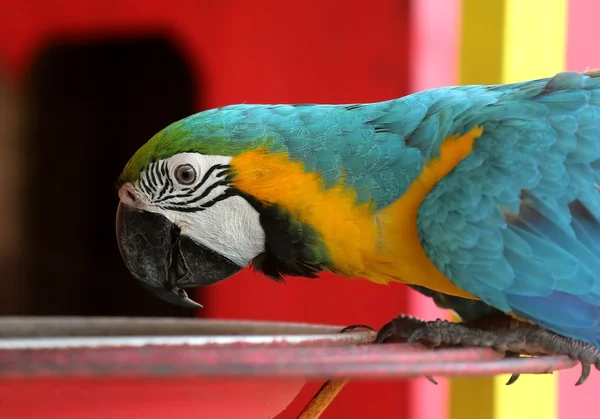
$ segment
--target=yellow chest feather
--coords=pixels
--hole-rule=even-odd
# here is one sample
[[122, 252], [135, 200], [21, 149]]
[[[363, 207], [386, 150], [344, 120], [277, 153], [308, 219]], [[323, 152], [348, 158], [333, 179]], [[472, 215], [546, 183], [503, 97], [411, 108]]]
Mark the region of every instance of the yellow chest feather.
[[417, 234], [417, 214], [422, 201], [435, 185], [471, 152], [475, 139], [482, 134], [482, 128], [476, 127], [465, 135], [449, 137], [441, 146], [439, 157], [429, 162], [402, 197], [391, 205], [375, 213], [371, 204], [357, 205], [355, 192], [341, 184], [324, 190], [321, 178], [315, 173], [307, 173], [300, 162], [291, 160], [286, 153], [270, 153], [260, 149], [241, 154], [232, 159], [231, 164], [236, 173], [233, 181], [236, 187], [264, 202], [276, 203], [319, 231], [326, 245], [336, 273], [351, 278], [361, 278], [380, 283], [395, 281], [424, 286], [447, 294], [475, 298], [453, 285], [429, 260], [422, 247]]

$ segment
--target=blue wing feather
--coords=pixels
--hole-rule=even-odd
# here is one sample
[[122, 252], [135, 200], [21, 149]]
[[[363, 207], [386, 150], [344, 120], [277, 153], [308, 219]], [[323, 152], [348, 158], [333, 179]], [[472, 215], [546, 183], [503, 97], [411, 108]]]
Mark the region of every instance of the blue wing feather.
[[[425, 200], [420, 211], [419, 230], [426, 251], [437, 266], [458, 286], [473, 293], [492, 306], [503, 311], [516, 313], [556, 332], [600, 346], [600, 252], [600, 195], [597, 187], [600, 152], [600, 107], [597, 99], [600, 92], [600, 79], [576, 73], [562, 73], [552, 79], [526, 83], [525, 95], [519, 86], [512, 86], [515, 94], [507, 93], [483, 111], [466, 118], [455, 128], [459, 133], [474, 122], [484, 126], [484, 134], [479, 138], [472, 154], [438, 184]], [[481, 208], [476, 203], [471, 210], [458, 208], [455, 197], [467, 183], [478, 185], [478, 190], [469, 192], [493, 201], [493, 215], [485, 221], [472, 215]], [[443, 225], [448, 217], [434, 216], [444, 208], [463, 217], [462, 223], [477, 227], [479, 237], [469, 233], [477, 242], [466, 240], [450, 229], [440, 236], [438, 225]]]

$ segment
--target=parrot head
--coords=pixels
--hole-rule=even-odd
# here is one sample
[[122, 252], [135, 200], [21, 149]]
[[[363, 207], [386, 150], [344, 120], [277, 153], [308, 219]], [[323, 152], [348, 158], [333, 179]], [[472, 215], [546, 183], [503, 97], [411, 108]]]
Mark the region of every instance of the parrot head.
[[119, 250], [127, 268], [142, 285], [167, 302], [186, 307], [201, 306], [189, 298], [185, 289], [213, 284], [228, 278], [249, 265], [277, 281], [287, 275], [314, 277], [323, 267], [325, 256], [314, 230], [296, 220], [275, 204], [259, 200], [239, 188], [236, 183], [240, 169], [232, 165], [232, 160], [256, 149], [263, 153], [277, 151], [280, 146], [274, 139], [278, 135], [261, 120], [261, 108], [256, 105], [238, 105], [201, 112], [172, 124], [155, 135], [134, 154], [125, 167], [118, 181], [119, 201], [116, 218], [116, 232]]

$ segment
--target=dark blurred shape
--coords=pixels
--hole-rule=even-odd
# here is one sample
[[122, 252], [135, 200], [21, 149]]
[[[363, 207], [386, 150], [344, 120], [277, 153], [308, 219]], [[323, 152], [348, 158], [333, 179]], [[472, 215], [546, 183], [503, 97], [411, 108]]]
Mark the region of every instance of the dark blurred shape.
[[155, 133], [170, 123], [194, 112], [198, 103], [192, 74], [182, 57], [169, 42], [161, 38], [111, 39], [88, 43], [56, 42], [43, 50], [33, 62], [25, 95], [27, 102], [24, 133], [25, 155], [25, 194], [24, 199], [25, 257], [32, 304], [26, 314], [85, 315], [192, 316], [195, 312], [164, 303], [143, 289], [126, 269], [118, 250], [115, 235], [115, 215], [118, 202], [116, 180], [125, 164], [134, 152]]
[[3, 62], [0, 62], [0, 313], [26, 313], [31, 305], [29, 293], [29, 285], [22, 271], [23, 262], [22, 258], [24, 241], [21, 233], [23, 223], [22, 210], [23, 204], [21, 200], [23, 186], [22, 177], [22, 162], [23, 148], [19, 141], [19, 124], [21, 113], [21, 105], [18, 90], [13, 82], [3, 70]]

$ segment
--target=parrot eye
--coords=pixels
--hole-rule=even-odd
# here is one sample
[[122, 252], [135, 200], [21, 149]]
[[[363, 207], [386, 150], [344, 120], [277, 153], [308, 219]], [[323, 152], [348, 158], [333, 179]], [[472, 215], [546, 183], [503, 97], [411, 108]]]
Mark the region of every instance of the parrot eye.
[[177, 167], [175, 172], [175, 176], [178, 182], [185, 185], [189, 185], [194, 183], [196, 179], [196, 171], [190, 164], [184, 164]]

